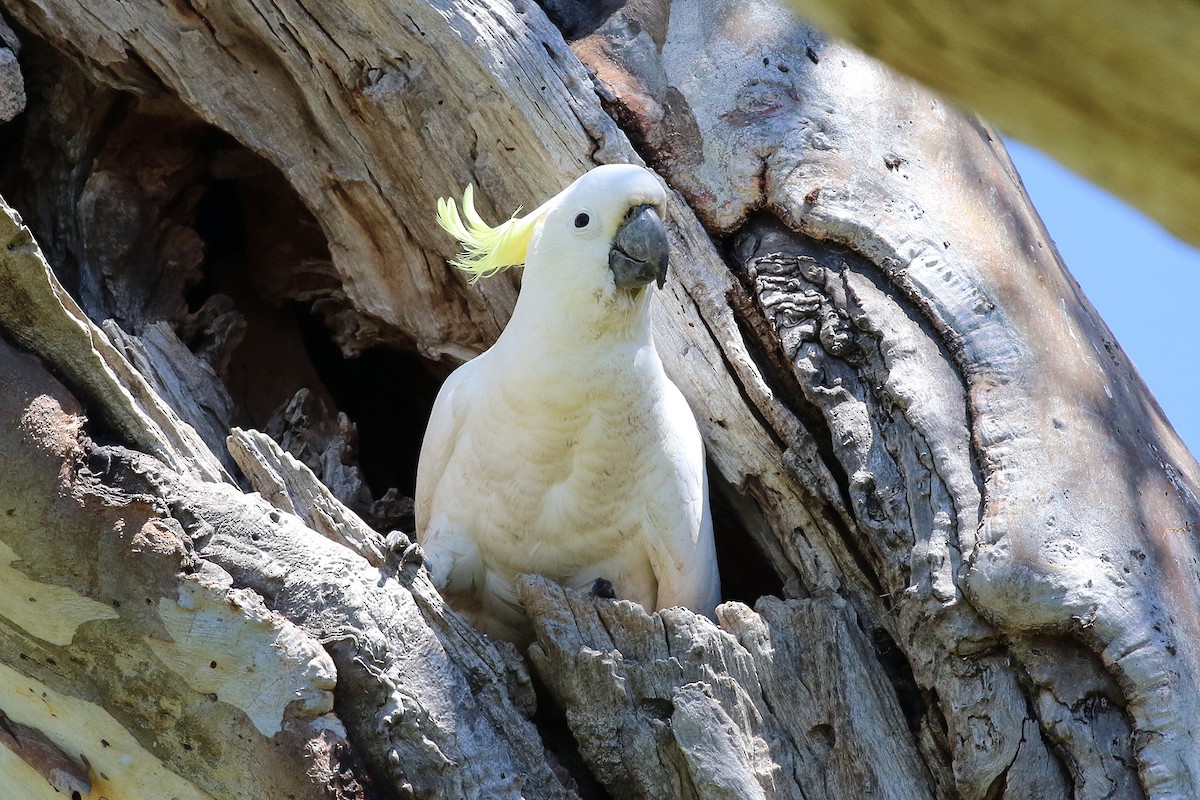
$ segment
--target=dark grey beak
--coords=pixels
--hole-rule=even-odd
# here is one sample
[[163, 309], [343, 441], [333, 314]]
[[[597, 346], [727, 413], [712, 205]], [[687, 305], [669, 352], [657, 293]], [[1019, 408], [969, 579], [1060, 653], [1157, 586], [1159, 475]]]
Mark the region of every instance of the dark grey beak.
[[636, 290], [656, 281], [659, 288], [663, 288], [668, 264], [669, 246], [663, 222], [653, 206], [643, 205], [632, 208], [618, 230], [609, 253], [609, 264], [616, 286], [621, 289]]

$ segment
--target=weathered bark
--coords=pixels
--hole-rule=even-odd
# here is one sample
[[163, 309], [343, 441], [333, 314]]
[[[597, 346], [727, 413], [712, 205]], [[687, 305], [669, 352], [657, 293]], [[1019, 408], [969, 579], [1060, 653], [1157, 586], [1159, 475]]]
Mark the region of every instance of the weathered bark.
[[910, 737], [892, 735], [907, 728], [894, 692], [850, 608], [838, 598], [784, 601], [764, 597], [755, 612], [737, 602], [720, 607], [722, 632], [705, 619], [677, 608], [650, 615], [635, 604], [607, 602], [575, 596], [542, 578], [528, 578], [521, 598], [537, 619], [538, 637], [529, 657], [564, 707], [584, 755], [614, 796], [711, 798], [876, 796], [888, 798], [934, 797], [934, 782]]
[[1116, 193], [1192, 244], [1200, 244], [1200, 226], [1189, 208], [1200, 191], [1200, 173], [1195, 144], [1200, 138], [1200, 121], [1190, 112], [1200, 94], [1200, 75], [1195, 57], [1200, 50], [1200, 8], [1189, 2], [1155, 2], [1138, 6], [1134, 14], [1128, 5], [1112, 2], [1090, 2], [1085, 9], [1069, 1], [967, 5], [939, 0], [882, 3], [859, 0], [787, 0], [800, 13], [869, 54], [914, 77], [957, 102], [990, 118], [1008, 134], [1032, 143], [1092, 181]]
[[[0, 707], [10, 723], [0, 784], [21, 796], [42, 797], [63, 789], [87, 796], [359, 797], [372, 782], [347, 745], [347, 729], [370, 774], [386, 780], [384, 794], [568, 797], [573, 795], [553, 774], [527, 714], [533, 701], [527, 673], [512, 650], [498, 650], [445, 609], [420, 565], [419, 549], [397, 532], [388, 546], [298, 463], [256, 435], [235, 431], [237, 461], [284, 514], [259, 497], [192, 473], [189, 455], [163, 449], [160, 460], [124, 448], [99, 446], [87, 439], [80, 403], [37, 361], [0, 341], [8, 387], [2, 395], [3, 447], [15, 468], [3, 472], [5, 582], [0, 597], [4, 647], [0, 648]], [[52, 277], [8, 207], [0, 205], [0, 253], [7, 286], [51, 284]], [[66, 307], [43, 303], [39, 327], [59, 330], [75, 320]], [[104, 412], [124, 401], [117, 391], [94, 397], [91, 408]], [[0, 306], [0, 324], [11, 333], [26, 322]], [[41, 349], [45, 362], [62, 370], [56, 351]], [[335, 674], [339, 689], [337, 717], [332, 714]], [[99, 360], [99, 353], [80, 346], [75, 352]], [[176, 419], [172, 434], [191, 430]]]
[[[15, 646], [0, 647], [0, 668], [14, 677], [0, 704], [9, 721], [0, 776], [43, 796], [60, 773], [96, 788], [106, 746], [9, 699], [69, 659], [52, 686], [82, 700], [70, 713], [103, 717], [124, 752], [152, 752], [162, 792], [170, 780], [216, 796], [368, 796], [557, 797], [606, 791], [625, 797], [1193, 797], [1200, 789], [1192, 726], [1200, 706], [1200, 613], [1192, 527], [1200, 521], [1200, 471], [1059, 261], [992, 132], [855, 51], [827, 41], [766, 0], [634, 2], [569, 48], [535, 4], [492, 2], [165, 5], [2, 0], [21, 33], [29, 106], [0, 175], [80, 305], [50, 275], [30, 234], [2, 216], [0, 330], [35, 357], [10, 357], [49, 389], [5, 388], [8, 467], [0, 542], [15, 553], [0, 594], [0, 620]], [[655, 334], [667, 368], [695, 410], [709, 450], [726, 587], [747, 602], [782, 586], [783, 597], [721, 607], [722, 630], [682, 609], [650, 615], [627, 603], [577, 597], [535, 578], [522, 589], [538, 633], [527, 659], [478, 635], [440, 602], [406, 536], [376, 534], [359, 517], [396, 498], [352, 463], [372, 437], [338, 414], [353, 401], [321, 346], [398, 368], [379, 400], [419, 431], [430, 386], [446, 368], [379, 354], [381, 344], [452, 361], [478, 354], [502, 328], [518, 287], [508, 276], [471, 286], [443, 264], [453, 245], [433, 225], [433, 200], [474, 181], [488, 217], [535, 205], [592, 163], [645, 158], [670, 184], [674, 277], [657, 297]], [[203, 759], [186, 749], [200, 698], [220, 709]], [[264, 673], [284, 675], [263, 706], [240, 704]], [[26, 595], [63, 608], [53, 631], [27, 612]], [[217, 690], [207, 670], [253, 656], [256, 674], [226, 674]], [[148, 793], [128, 768], [104, 773], [119, 793]], [[202, 646], [177, 620], [208, 613]], [[129, 677], [158, 715], [130, 712]], [[534, 724], [530, 667], [547, 689]], [[233, 425], [268, 427], [284, 446]], [[315, 316], [328, 327], [325, 345], [313, 344]], [[579, 750], [552, 719], [558, 706]]]
[[[6, 725], [0, 780], [6, 796], [36, 798], [76, 792], [85, 797], [327, 796], [321, 786], [336, 786], [349, 750], [341, 721], [332, 714], [335, 666], [318, 641], [265, 605], [259, 594], [234, 586], [229, 574], [196, 556], [192, 540], [155, 497], [122, 488], [114, 483], [110, 459], [87, 440], [80, 402], [46, 370], [65, 371], [50, 350], [38, 349], [45, 363], [0, 340], [5, 390], [0, 393], [0, 435], [7, 466], [0, 474], [4, 513], [0, 550], [0, 704]], [[15, 287], [17, 269], [33, 283], [43, 272], [36, 253], [5, 207], [0, 207], [0, 238], [6, 288]], [[110, 410], [122, 401], [113, 394], [91, 398], [90, 408]], [[4, 308], [4, 330], [11, 335], [24, 323]], [[40, 305], [44, 320], [55, 318], [70, 320], [64, 309]], [[187, 456], [171, 457], [176, 468], [187, 472]], [[76, 354], [100, 357], [85, 345]]]

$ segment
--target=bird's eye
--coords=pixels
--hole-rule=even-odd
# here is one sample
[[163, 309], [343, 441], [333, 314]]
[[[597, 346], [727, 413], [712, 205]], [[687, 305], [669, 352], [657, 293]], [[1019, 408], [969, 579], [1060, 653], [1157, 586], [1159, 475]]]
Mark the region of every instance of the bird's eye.
[[585, 228], [590, 222], [590, 216], [586, 213], [581, 212], [574, 218], [574, 226], [577, 228]]

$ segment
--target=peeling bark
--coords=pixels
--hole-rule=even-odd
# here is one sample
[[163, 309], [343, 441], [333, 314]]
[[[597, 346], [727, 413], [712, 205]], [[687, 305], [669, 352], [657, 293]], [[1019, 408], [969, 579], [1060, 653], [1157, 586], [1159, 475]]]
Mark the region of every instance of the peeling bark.
[[7, 386], [0, 399], [0, 436], [10, 464], [0, 480], [4, 520], [0, 545], [4, 589], [0, 596], [0, 697], [5, 733], [0, 778], [9, 795], [36, 798], [75, 791], [86, 797], [118, 796], [227, 797], [268, 796], [329, 797], [350, 754], [342, 724], [332, 713], [335, 666], [317, 641], [265, 605], [257, 594], [234, 586], [228, 573], [198, 558], [180, 525], [156, 507], [155, 498], [125, 491], [108, 482], [110, 462], [85, 439], [80, 404], [35, 359], [0, 341], [0, 359]]

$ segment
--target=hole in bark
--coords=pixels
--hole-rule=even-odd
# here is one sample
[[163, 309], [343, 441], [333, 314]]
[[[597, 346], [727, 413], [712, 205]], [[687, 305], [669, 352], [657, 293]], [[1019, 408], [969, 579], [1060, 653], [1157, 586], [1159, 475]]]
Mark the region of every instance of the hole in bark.
[[834, 728], [828, 724], [819, 724], [812, 727], [809, 731], [810, 737], [826, 748], [832, 748], [836, 743], [836, 733]]
[[410, 498], [414, 492], [417, 460], [430, 410], [443, 378], [432, 364], [415, 353], [380, 346], [372, 348], [353, 358], [343, 356], [322, 321], [314, 315], [308, 314], [301, 319], [302, 338], [313, 365], [338, 407], [354, 420], [358, 428], [358, 460], [373, 495], [380, 498], [392, 486]]
[[[179, 103], [167, 97], [139, 97], [94, 85], [59, 54], [33, 43], [26, 52], [29, 106], [17, 124], [1, 126], [0, 191], [22, 211], [59, 274], [96, 323], [112, 317], [129, 333], [140, 334], [154, 322], [165, 321], [185, 345], [212, 366], [233, 401], [226, 423], [266, 430], [333, 487], [336, 495], [378, 528], [412, 529], [411, 511], [397, 495], [379, 507], [378, 501], [394, 486], [402, 496], [413, 494], [418, 451], [433, 398], [449, 369], [382, 341], [349, 359], [336, 342], [355, 324], [321, 228], [278, 169], [228, 136], [203, 123]], [[750, 544], [740, 513], [713, 490], [713, 516], [725, 597], [751, 604], [764, 594], [783, 595], [781, 580], [759, 548]], [[282, 422], [278, 413], [304, 389], [310, 395]], [[91, 154], [85, 174], [80, 176], [75, 155], [81, 147]], [[339, 427], [338, 412], [344, 412], [358, 430]], [[223, 434], [210, 445], [223, 450]], [[332, 463], [335, 474], [321, 474]]]
[[[225, 331], [214, 319], [207, 326], [213, 333], [201, 329], [206, 323], [199, 321], [188, 329], [191, 347], [213, 352], [223, 381], [237, 407], [236, 422], [264, 430], [272, 414], [304, 387], [332, 407], [332, 400], [310, 361], [302, 340], [299, 307], [289, 295], [302, 291], [297, 284], [305, 278], [302, 263], [328, 260], [327, 250], [314, 222], [275, 170], [244, 150], [232, 149], [223, 153], [216, 167], [221, 174], [236, 174], [238, 178], [210, 178], [197, 205], [195, 227], [206, 248], [201, 279], [186, 296], [190, 314], [200, 316], [206, 305], [214, 309], [208, 316], [216, 317], [227, 309], [238, 317], [239, 329]], [[281, 215], [294, 219], [294, 236], [288, 240]]]
[[921, 722], [927, 711], [926, 698], [916, 681], [909, 663], [904, 653], [885, 629], [877, 628], [870, 631], [874, 651], [895, 690], [897, 699], [905, 716], [909, 729], [915, 733], [919, 732]]
[[[588, 0], [584, 3], [577, 0], [536, 0], [548, 17], [560, 30], [566, 40], [573, 41], [594, 32], [616, 11], [625, 5], [628, 0]], [[549, 53], [550, 48], [542, 43]]]
[[[195, 410], [196, 415], [214, 420], [207, 441], [216, 453], [224, 453], [224, 433], [233, 424], [268, 431], [334, 489], [336, 495], [377, 527], [412, 529], [410, 506], [395, 492], [377, 509], [371, 504], [393, 486], [411, 495], [420, 439], [439, 379], [416, 355], [375, 346], [354, 360], [343, 357], [327, 324], [346, 332], [363, 327], [345, 300], [321, 228], [276, 168], [167, 98], [142, 99], [94, 86], [52, 51], [33, 52], [29, 108], [18, 125], [2, 126], [3, 141], [12, 146], [0, 152], [0, 191], [21, 211], [65, 285], [96, 324], [112, 318], [128, 335], [143, 336], [159, 322], [197, 356], [197, 365], [185, 365], [209, 390], [230, 396], [215, 411]], [[89, 151], [88, 174], [76, 175], [71, 156], [84, 142]], [[102, 438], [112, 434], [94, 421], [88, 430]], [[191, 384], [182, 387], [186, 396], [204, 396]], [[203, 436], [202, 425], [184, 415]], [[293, 402], [302, 390], [307, 401]]]
[[674, 712], [674, 705], [669, 699], [655, 698], [643, 698], [640, 703], [642, 711], [655, 718], [662, 720], [670, 720]]
[[708, 469], [710, 480], [710, 506], [712, 514], [716, 552], [721, 580], [722, 601], [739, 601], [752, 607], [759, 598], [768, 595], [784, 598], [783, 583], [768, 558], [750, 534], [726, 493], [735, 490], [716, 477], [716, 467], [710, 463]]
[[414, 490], [417, 459], [427, 417], [442, 376], [419, 355], [380, 344], [348, 358], [338, 345], [328, 322], [343, 312], [341, 283], [333, 269], [322, 231], [279, 172], [245, 151], [229, 151], [218, 165], [219, 171], [244, 177], [212, 181], [199, 204], [196, 228], [207, 245], [203, 279], [188, 296], [188, 307], [195, 316], [215, 298], [227, 297], [244, 320], [245, 334], [228, 355], [225, 383], [237, 407], [240, 422], [269, 434], [331, 487], [335, 495], [376, 528], [412, 530], [410, 498]]

